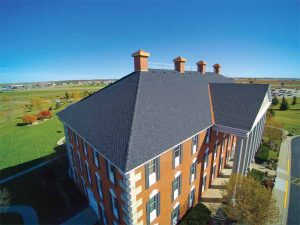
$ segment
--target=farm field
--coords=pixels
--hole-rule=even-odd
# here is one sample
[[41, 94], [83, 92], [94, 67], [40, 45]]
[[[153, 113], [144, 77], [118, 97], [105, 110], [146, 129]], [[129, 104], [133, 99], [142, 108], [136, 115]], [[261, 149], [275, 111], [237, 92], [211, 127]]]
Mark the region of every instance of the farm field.
[[264, 84], [270, 84], [272, 88], [277, 88], [281, 87], [285, 88], [294, 89], [300, 90], [300, 79], [265, 79], [247, 78], [234, 78], [235, 82], [239, 83], [243, 83]]
[[[56, 115], [57, 112], [72, 103], [80, 98], [84, 93], [97, 91], [105, 86], [85, 85], [80, 86], [66, 86], [59, 88], [49, 88], [28, 90], [4, 92], [0, 94], [0, 162], [0, 170], [34, 160], [52, 154], [56, 152], [57, 141], [64, 136], [63, 127]], [[25, 114], [36, 114], [40, 111], [49, 109], [49, 107], [52, 107], [52, 118], [48, 120], [45, 120], [35, 125], [24, 126], [22, 118]], [[69, 95], [76, 95], [76, 100], [64, 100], [67, 91]], [[61, 100], [61, 106], [56, 111], [55, 107], [57, 98]], [[29, 105], [34, 104], [30, 109], [24, 105]]]

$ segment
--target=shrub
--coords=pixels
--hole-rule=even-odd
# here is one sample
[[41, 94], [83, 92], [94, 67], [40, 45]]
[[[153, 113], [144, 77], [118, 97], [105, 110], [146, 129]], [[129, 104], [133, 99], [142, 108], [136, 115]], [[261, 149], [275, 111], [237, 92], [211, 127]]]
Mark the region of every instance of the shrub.
[[294, 105], [297, 103], [296, 96], [294, 96], [291, 104]]
[[254, 178], [256, 180], [260, 182], [261, 182], [263, 181], [265, 176], [264, 172], [258, 171], [260, 170], [252, 169], [250, 173], [250, 176]]
[[44, 111], [40, 111], [38, 115], [38, 119], [40, 120], [47, 119], [51, 118], [52, 116], [51, 112], [48, 110], [42, 110]]
[[22, 119], [23, 119], [23, 122], [27, 124], [31, 124], [35, 122], [36, 120], [37, 122], [37, 116], [33, 115], [24, 115]]
[[211, 217], [211, 212], [204, 204], [200, 203], [198, 203], [190, 210], [180, 222], [179, 225], [206, 225], [209, 221]]
[[279, 101], [277, 97], [275, 95], [274, 98], [272, 100], [272, 105], [278, 105]]

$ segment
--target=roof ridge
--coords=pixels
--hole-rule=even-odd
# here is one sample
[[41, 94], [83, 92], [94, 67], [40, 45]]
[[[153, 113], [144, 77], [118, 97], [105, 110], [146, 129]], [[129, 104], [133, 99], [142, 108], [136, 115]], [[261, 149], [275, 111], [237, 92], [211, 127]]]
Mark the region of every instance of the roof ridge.
[[127, 143], [126, 152], [126, 156], [124, 172], [128, 171], [127, 170], [128, 164], [128, 159], [129, 151], [132, 137], [131, 133], [132, 135], [133, 126], [135, 115], [136, 108], [136, 104], [138, 96], [139, 89], [141, 77], [141, 72], [139, 72], [138, 77], [138, 85], [137, 85], [135, 97], [134, 108], [132, 112], [132, 116], [130, 131], [129, 135], [129, 139]]

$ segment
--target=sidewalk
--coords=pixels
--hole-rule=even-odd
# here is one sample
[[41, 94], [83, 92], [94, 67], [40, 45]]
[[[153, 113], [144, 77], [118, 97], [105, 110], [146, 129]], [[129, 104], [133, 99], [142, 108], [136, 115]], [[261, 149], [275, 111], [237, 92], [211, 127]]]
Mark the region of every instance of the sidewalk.
[[291, 149], [291, 137], [286, 137], [288, 138], [284, 139], [281, 145], [278, 164], [277, 171], [277, 176], [274, 189], [273, 190], [273, 194], [275, 198], [277, 201], [277, 205], [279, 209], [280, 213], [280, 217], [279, 221], [276, 225], [285, 225], [287, 222], [288, 211], [289, 201], [290, 178], [290, 171]]

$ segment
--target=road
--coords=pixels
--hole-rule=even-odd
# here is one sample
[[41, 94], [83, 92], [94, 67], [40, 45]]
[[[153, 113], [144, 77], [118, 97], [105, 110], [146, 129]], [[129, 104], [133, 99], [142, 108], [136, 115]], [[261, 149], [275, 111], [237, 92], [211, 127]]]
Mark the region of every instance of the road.
[[299, 225], [300, 223], [300, 137], [299, 137], [292, 139], [291, 146], [291, 179], [289, 207], [288, 214], [288, 219], [287, 224], [290, 225]]

